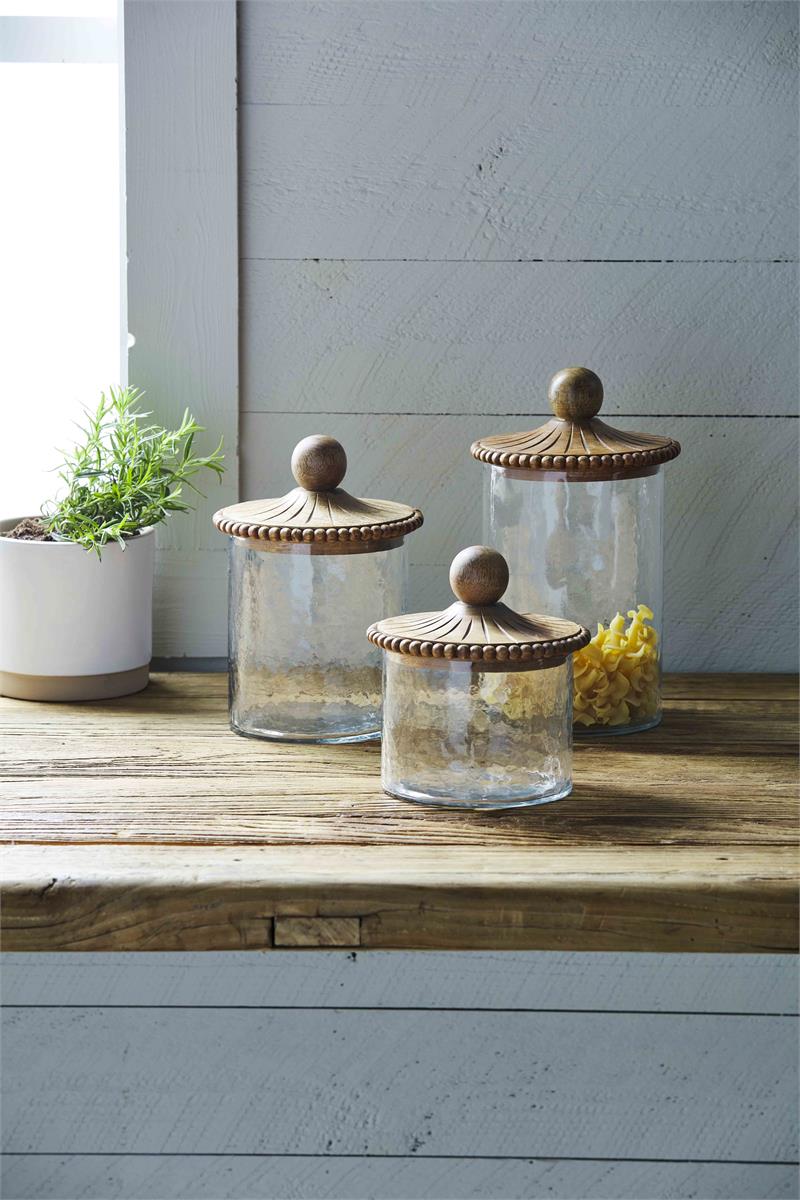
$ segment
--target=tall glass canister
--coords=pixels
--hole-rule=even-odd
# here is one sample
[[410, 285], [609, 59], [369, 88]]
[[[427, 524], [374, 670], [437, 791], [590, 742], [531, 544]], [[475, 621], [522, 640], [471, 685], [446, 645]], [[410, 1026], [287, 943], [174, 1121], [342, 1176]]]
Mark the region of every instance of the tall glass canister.
[[670, 438], [616, 430], [598, 418], [604, 393], [599, 377], [585, 368], [567, 368], [553, 377], [548, 392], [554, 418], [532, 432], [481, 438], [472, 447], [472, 455], [489, 466], [484, 491], [486, 536], [508, 559], [512, 576], [511, 603], [573, 619], [593, 630], [592, 641], [574, 657], [574, 720], [578, 731], [593, 734], [629, 733], [653, 727], [661, 720], [661, 669], [663, 618], [663, 465], [680, 454], [680, 445]]
[[589, 641], [589, 631], [572, 622], [538, 615], [517, 613], [500, 601], [508, 582], [508, 566], [500, 553], [488, 547], [475, 546], [462, 551], [453, 561], [449, 578], [457, 601], [442, 612], [408, 614], [380, 620], [366, 632], [369, 640], [384, 651], [384, 715], [382, 753], [382, 785], [387, 794], [422, 803], [462, 808], [497, 809], [543, 804], [566, 796], [572, 789], [572, 655]]
[[340, 487], [348, 464], [343, 447], [334, 438], [317, 436], [304, 439], [294, 450], [291, 465], [298, 487], [279, 499], [242, 503], [220, 510], [212, 519], [219, 530], [231, 536], [229, 567], [229, 692], [231, 728], [242, 735], [271, 739], [321, 743], [355, 742], [379, 736], [381, 725], [381, 667], [379, 651], [364, 641], [363, 630], [376, 613], [390, 614], [405, 600], [407, 570], [405, 536], [423, 524], [421, 511], [396, 502], [355, 498]]

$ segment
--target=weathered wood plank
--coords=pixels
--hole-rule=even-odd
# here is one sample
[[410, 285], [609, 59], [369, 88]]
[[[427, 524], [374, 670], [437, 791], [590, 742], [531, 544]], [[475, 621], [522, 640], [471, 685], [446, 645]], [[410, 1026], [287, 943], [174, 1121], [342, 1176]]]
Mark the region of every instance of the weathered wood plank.
[[310, 948], [327, 947], [354, 947], [360, 945], [360, 917], [298, 917], [276, 916], [273, 925], [273, 937], [275, 946], [280, 947]]
[[403, 104], [330, 106], [241, 106], [240, 214], [243, 255], [258, 258], [418, 259], [792, 259], [796, 253], [796, 181], [786, 167], [796, 153], [796, 119], [792, 102], [765, 103], [739, 108], [664, 107], [656, 104], [584, 106], [565, 103], [545, 109], [528, 92], [504, 106], [481, 102], [454, 108], [410, 109]]
[[[12, 785], [18, 801], [2, 821], [3, 838], [11, 842], [79, 844], [124, 842], [149, 844], [244, 845], [338, 844], [343, 847], [392, 845], [437, 846], [444, 850], [470, 846], [558, 851], [562, 847], [704, 846], [710, 855], [739, 846], [783, 847], [795, 844], [796, 818], [792, 805], [796, 790], [796, 768], [791, 761], [777, 767], [768, 756], [730, 756], [725, 765], [743, 790], [739, 813], [728, 781], [700, 767], [697, 774], [673, 757], [630, 756], [627, 766], [632, 779], [617, 784], [618, 763], [609, 760], [604, 770], [589, 770], [556, 812], [516, 810], [490, 818], [451, 810], [438, 822], [426, 812], [409, 812], [404, 803], [380, 793], [378, 752], [360, 786], [349, 778], [335, 784], [326, 772], [316, 785], [295, 775], [289, 787], [274, 778], [260, 783], [257, 772], [269, 770], [268, 760], [254, 766], [239, 780], [221, 764], [217, 780], [212, 760], [196, 777], [157, 776], [115, 774], [87, 781], [75, 774], [82, 795], [65, 800], [63, 776], [51, 789], [34, 782]], [[302, 760], [296, 760], [285, 769], [303, 772]], [[646, 778], [649, 770], [662, 778]]]
[[576, 1200], [681, 1200], [699, 1196], [706, 1200], [790, 1200], [797, 1195], [797, 1169], [792, 1165], [665, 1162], [628, 1162], [479, 1158], [418, 1159], [413, 1157], [261, 1156], [170, 1156], [64, 1155], [56, 1157], [12, 1154], [3, 1156], [3, 1195], [9, 1200], [64, 1200], [67, 1195], [86, 1200], [228, 1200], [323, 1200], [473, 1200]]
[[[244, 845], [266, 843], [373, 845], [388, 844], [501, 847], [650, 846], [783, 846], [795, 844], [797, 767], [794, 754], [796, 717], [782, 717], [704, 715], [705, 736], [694, 736], [697, 714], [668, 712], [662, 727], [626, 743], [586, 741], [576, 746], [574, 793], [556, 805], [496, 814], [435, 810], [398, 801], [380, 791], [380, 746], [376, 743], [342, 747], [322, 747], [260, 742], [230, 735], [223, 740], [190, 734], [171, 736], [170, 713], [153, 714], [141, 693], [139, 737], [111, 748], [103, 737], [81, 738], [81, 725], [47, 741], [47, 757], [42, 760], [42, 741], [24, 736], [4, 751], [0, 833], [5, 841], [74, 843], [108, 841]], [[218, 720], [226, 720], [220, 697]], [[84, 711], [84, 724], [91, 724], [91, 711]]]
[[[797, 674], [753, 672], [746, 673], [669, 673], [664, 678], [664, 693], [674, 711], [687, 703], [704, 711], [746, 713], [750, 704], [757, 703], [762, 711], [771, 712], [768, 702], [778, 705], [774, 712], [784, 716], [788, 706], [796, 706], [800, 692]], [[212, 720], [203, 728], [206, 735], [214, 728], [227, 737], [230, 729], [219, 726], [219, 701], [227, 697], [227, 677], [224, 672], [196, 671], [171, 671], [152, 676], [147, 693], [148, 712], [171, 712], [173, 723], [186, 717], [193, 725], [209, 714]], [[100, 704], [72, 706], [32, 705], [0, 705], [0, 730], [24, 727], [44, 732], [75, 723], [84, 725], [84, 732], [88, 735], [90, 728], [102, 735], [112, 730], [127, 730], [132, 722], [137, 729], [141, 718], [139, 703], [136, 697], [123, 697]], [[91, 711], [91, 722], [87, 725], [82, 716]]]
[[276, 950], [267, 956], [248, 953], [119, 953], [111, 956], [94, 953], [4, 954], [2, 960], [2, 1001], [8, 1005], [111, 1005], [208, 1006], [369, 1007], [593, 1010], [779, 1014], [798, 1013], [797, 964], [790, 956], [555, 952], [388, 952], [353, 953], [321, 950], [310, 956]]
[[[604, 414], [637, 417], [644, 428], [650, 416], [751, 415], [794, 415], [798, 369], [796, 328], [797, 264], [647, 263], [248, 261], [242, 263], [242, 393], [244, 410], [275, 413], [470, 415], [488, 431], [498, 415], [520, 414], [522, 429], [537, 424], [531, 415], [549, 412], [545, 391], [549, 377], [567, 363], [587, 363], [605, 382]], [[682, 439], [684, 423], [672, 421], [672, 434]], [[414, 460], [410, 455], [402, 465], [414, 477]]]
[[271, 916], [360, 916], [363, 949], [625, 950], [765, 953], [797, 949], [797, 852], [791, 847], [728, 848], [710, 859], [708, 851], [674, 847], [573, 849], [450, 848], [373, 845], [368, 847], [302, 846], [63, 846], [4, 846], [0, 858], [3, 879], [2, 942], [5, 950], [216, 950], [267, 949], [271, 942]]
[[786, 5], [747, 21], [729, 4], [714, 13], [653, 11], [622, 5], [580, 4], [565, 17], [545, 4], [508, 5], [466, 3], [455, 9], [441, 4], [396, 14], [394, 5], [327, 7], [316, 26], [306, 4], [246, 7], [242, 17], [243, 234], [246, 254], [264, 257], [571, 258], [774, 258], [794, 255], [793, 181], [783, 167], [794, 151], [796, 13]]
[[[12, 769], [25, 776], [38, 751], [48, 750], [41, 758], [43, 774], [73, 770], [86, 758], [94, 761], [99, 771], [108, 774], [115, 763], [120, 770], [124, 759], [109, 754], [103, 739], [118, 733], [121, 740], [141, 735], [141, 714], [129, 704], [113, 708], [93, 707], [90, 725], [83, 716], [89, 705], [76, 709], [77, 721], [64, 715], [53, 721], [54, 709], [45, 705], [8, 712], [0, 709], [0, 731], [15, 737], [14, 751], [2, 760], [12, 778]], [[695, 720], [694, 741], [708, 753], [727, 751], [718, 738], [721, 732], [742, 738], [737, 744], [749, 753], [776, 753], [793, 741], [797, 709], [797, 700], [670, 699], [668, 695], [664, 703], [666, 717], [659, 729], [660, 753], [670, 753], [678, 742], [683, 751], [691, 720]], [[224, 700], [228, 687], [225, 671], [215, 672], [221, 684], [214, 694], [192, 696], [192, 710], [175, 710], [175, 674], [153, 673], [147, 693], [148, 711], [163, 725], [168, 721], [170, 734], [207, 749], [215, 736], [225, 744], [217, 748], [230, 765], [242, 750], [229, 740], [230, 729], [225, 719]], [[588, 739], [581, 739], [577, 748], [580, 753], [588, 749]], [[165, 768], [177, 757], [173, 748], [172, 757], [164, 756]], [[376, 747], [367, 746], [363, 752], [368, 756]], [[339, 755], [334, 751], [332, 761], [339, 762]], [[269, 746], [262, 752], [269, 756]]]
[[[788, 639], [764, 637], [763, 629], [782, 629], [796, 599], [796, 550], [798, 421], [787, 418], [759, 421], [731, 417], [682, 419], [647, 417], [648, 431], [678, 436], [685, 448], [680, 458], [666, 468], [665, 661], [667, 670], [741, 670], [752, 665], [763, 671], [796, 670], [798, 647]], [[242, 433], [250, 452], [243, 466], [243, 492], [252, 497], [280, 494], [291, 482], [288, 466], [294, 443], [310, 433], [331, 433], [351, 449], [350, 479], [359, 494], [401, 499], [419, 506], [426, 515], [426, 524], [409, 538], [412, 606], [421, 611], [443, 607], [448, 598], [447, 569], [456, 552], [479, 539], [485, 468], [469, 457], [468, 445], [486, 432], [511, 432], [527, 426], [520, 417], [374, 416], [287, 414], [243, 413]], [[634, 418], [617, 418], [620, 428], [636, 429], [644, 423]], [[407, 465], [415, 462], [411, 483]]]
[[664, 694], [674, 702], [690, 700], [695, 703], [707, 700], [722, 701], [727, 710], [736, 711], [736, 705], [767, 701], [777, 703], [786, 701], [796, 706], [798, 699], [798, 679], [796, 675], [759, 673], [744, 674], [728, 673], [689, 674], [673, 673], [666, 676], [664, 682]]
[[570, 103], [582, 107], [653, 104], [671, 108], [731, 108], [760, 103], [793, 103], [796, 93], [792, 70], [798, 16], [792, 3], [692, 5], [689, 9], [654, 0], [649, 4], [575, 0], [566, 6], [537, 2], [510, 4], [497, 0], [461, 0], [458, 6], [433, 0], [407, 0], [402, 4], [357, 0], [271, 0], [246, 0], [240, 6], [240, 102], [244, 104], [342, 106], [396, 104], [418, 109], [449, 108], [485, 102], [503, 106], [527, 94], [545, 109]]
[[721, 1017], [629, 1014], [311, 1011], [307, 1010], [25, 1009], [4, 1009], [4, 1148], [8, 1151], [190, 1153], [350, 1153], [675, 1158], [786, 1162], [797, 1158], [795, 1119], [797, 1020], [790, 1017]]

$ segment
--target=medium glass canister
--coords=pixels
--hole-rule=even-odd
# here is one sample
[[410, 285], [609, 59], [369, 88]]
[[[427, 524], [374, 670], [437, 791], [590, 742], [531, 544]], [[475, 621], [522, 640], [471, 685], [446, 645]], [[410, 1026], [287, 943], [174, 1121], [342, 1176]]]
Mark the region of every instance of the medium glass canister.
[[217, 528], [231, 536], [229, 567], [229, 700], [231, 728], [246, 736], [315, 743], [357, 742], [379, 736], [381, 724], [381, 667], [379, 651], [364, 641], [363, 627], [378, 612], [389, 614], [405, 601], [407, 570], [405, 536], [423, 523], [420, 511], [394, 502], [355, 498], [340, 487], [347, 465], [345, 451], [336, 439], [316, 435], [299, 442], [292, 456], [292, 471], [299, 486], [282, 498], [238, 504], [219, 511], [213, 519]]
[[477, 546], [462, 551], [451, 564], [450, 581], [457, 601], [443, 612], [404, 615], [379, 621], [366, 632], [369, 640], [384, 651], [384, 702], [382, 756], [382, 787], [388, 794], [406, 800], [456, 808], [501, 809], [548, 803], [566, 796], [572, 789], [572, 654], [589, 641], [589, 632], [572, 622], [516, 612], [500, 602], [509, 580], [505, 558], [492, 548]]
[[586, 368], [568, 368], [552, 377], [548, 394], [554, 418], [532, 432], [479, 439], [472, 447], [472, 455], [490, 466], [485, 491], [485, 534], [507, 557], [513, 578], [510, 602], [572, 619], [592, 629], [592, 640], [574, 658], [574, 718], [578, 732], [603, 735], [635, 732], [654, 727], [661, 719], [661, 661], [663, 642], [663, 464], [680, 454], [680, 445], [673, 439], [616, 430], [598, 419], [603, 397], [602, 381]]

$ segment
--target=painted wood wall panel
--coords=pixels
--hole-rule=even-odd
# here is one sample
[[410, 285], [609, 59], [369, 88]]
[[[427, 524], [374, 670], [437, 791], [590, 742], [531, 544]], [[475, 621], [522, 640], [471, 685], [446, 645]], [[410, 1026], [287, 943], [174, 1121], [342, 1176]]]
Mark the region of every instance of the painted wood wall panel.
[[675, 5], [671, 0], [652, 0], [648, 3], [593, 0], [509, 3], [505, 0], [464, 0], [456, 6], [443, 0], [407, 0], [403, 3], [327, 0], [311, 5], [293, 0], [245, 0], [240, 5], [241, 103], [250, 104], [339, 106], [349, 104], [454, 107], [482, 101], [494, 104], [517, 103], [522, 92], [546, 108], [570, 103], [591, 108], [648, 103], [668, 107], [731, 108], [761, 103], [792, 103], [797, 91], [790, 70], [796, 58], [797, 8], [790, 2]]
[[[789, 418], [758, 420], [731, 417], [674, 419], [647, 417], [650, 432], [675, 434], [685, 447], [682, 456], [667, 468], [665, 610], [665, 661], [667, 670], [748, 670], [783, 671], [796, 669], [796, 647], [784, 638], [765, 638], [762, 630], [782, 628], [794, 606], [797, 422]], [[482, 485], [486, 468], [471, 459], [467, 450], [473, 438], [488, 431], [509, 432], [520, 427], [520, 417], [343, 415], [243, 413], [242, 434], [249, 451], [243, 465], [243, 488], [250, 497], [281, 494], [292, 484], [288, 466], [292, 447], [301, 436], [325, 432], [339, 437], [350, 452], [347, 486], [358, 494], [402, 500], [420, 507], [426, 518], [423, 528], [409, 537], [412, 605], [422, 611], [440, 607], [448, 601], [447, 566], [458, 549], [481, 539]], [[636, 418], [619, 418], [620, 427], [634, 429], [641, 424]]]
[[647, 1158], [784, 1162], [795, 1161], [796, 1018], [630, 1014], [364, 1011], [8, 1008], [4, 1014], [4, 1149], [10, 1152], [276, 1153]]
[[505, 1200], [670, 1200], [681, 1197], [700, 1197], [705, 1200], [791, 1200], [797, 1196], [797, 1168], [787, 1165], [546, 1160], [373, 1158], [324, 1156], [317, 1157], [153, 1156], [56, 1156], [6, 1155], [3, 1166], [3, 1195], [9, 1200], [65, 1200], [66, 1196], [89, 1200], [231, 1200], [371, 1200]]
[[122, 953], [4, 954], [2, 962], [2, 1002], [7, 1005], [287, 1006], [294, 1007], [377, 1008], [535, 1009], [777, 1014], [798, 1013], [797, 963], [793, 956], [551, 952], [495, 953], [318, 952], [312, 955], [275, 951], [268, 953]]
[[284, 258], [557, 259], [790, 259], [796, 250], [796, 180], [785, 170], [796, 146], [796, 120], [789, 105], [683, 110], [659, 106], [543, 107], [525, 93], [516, 105], [472, 104], [457, 108], [411, 109], [404, 105], [327, 107], [242, 105], [239, 125], [245, 149], [240, 204], [243, 253], [248, 257]]
[[797, 11], [790, 5], [761, 5], [747, 14], [738, 6], [596, 4], [508, 4], [467, 2], [459, 4], [245, 4], [242, 9], [243, 246], [246, 256], [376, 258], [775, 258], [795, 256], [795, 180], [786, 167], [794, 157]]
[[246, 262], [242, 280], [242, 407], [249, 411], [273, 412], [550, 415], [545, 392], [550, 375], [567, 363], [590, 363], [605, 382], [604, 415], [794, 415], [797, 410], [796, 264], [361, 262]]
[[137, 0], [125, 4], [126, 125], [129, 328], [136, 340], [129, 355], [129, 381], [145, 390], [147, 407], [164, 423], [177, 422], [188, 406], [208, 432], [197, 445], [209, 449], [225, 436], [226, 475], [222, 486], [211, 477], [198, 482], [209, 498], [194, 496], [195, 513], [176, 516], [159, 529], [154, 620], [154, 654], [183, 655], [224, 654], [225, 606], [225, 562], [209, 518], [216, 508], [237, 498], [238, 354], [236, 102], [236, 11], [226, 0]]
[[[214, 530], [209, 519], [210, 537], [217, 544], [203, 548], [184, 548], [156, 547], [157, 587], [154, 618], [153, 645], [154, 656], [168, 656], [170, 669], [185, 670], [181, 656], [190, 655], [194, 664], [197, 657], [214, 656], [222, 659], [222, 668], [227, 664], [227, 540]], [[208, 493], [209, 501], [215, 503], [221, 490], [214, 485]]]

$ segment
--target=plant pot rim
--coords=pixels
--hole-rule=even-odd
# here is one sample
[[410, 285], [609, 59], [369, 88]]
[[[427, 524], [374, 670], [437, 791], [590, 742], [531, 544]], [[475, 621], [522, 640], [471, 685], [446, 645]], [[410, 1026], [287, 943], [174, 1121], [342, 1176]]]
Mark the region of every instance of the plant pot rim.
[[[0, 542], [10, 542], [17, 546], [48, 548], [56, 547], [61, 548], [76, 548], [86, 553], [86, 548], [76, 542], [65, 539], [57, 538], [51, 541], [45, 541], [41, 539], [8, 539], [3, 535], [11, 530], [21, 521], [27, 519], [38, 519], [38, 515], [28, 514], [26, 516], [0, 517]], [[155, 533], [155, 526], [151, 525], [138, 530], [135, 534], [127, 535], [124, 540], [132, 542]], [[101, 548], [103, 552], [117, 546], [116, 541], [111, 541]]]

